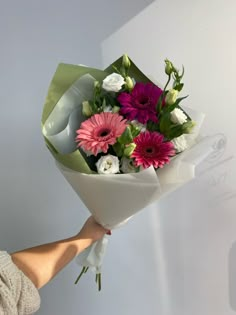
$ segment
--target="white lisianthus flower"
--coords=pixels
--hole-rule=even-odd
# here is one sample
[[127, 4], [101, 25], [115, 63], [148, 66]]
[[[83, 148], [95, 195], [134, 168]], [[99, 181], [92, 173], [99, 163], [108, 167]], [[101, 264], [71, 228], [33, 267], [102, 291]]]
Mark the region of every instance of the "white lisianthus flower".
[[173, 143], [177, 153], [179, 153], [187, 149], [188, 148], [188, 144], [186, 138], [186, 137], [184, 134], [178, 137], [173, 139], [172, 142]]
[[171, 121], [176, 124], [182, 124], [186, 122], [187, 122], [187, 117], [184, 112], [181, 109], [177, 108], [176, 108], [170, 113], [171, 117]]
[[137, 172], [137, 168], [133, 165], [133, 160], [129, 158], [125, 157], [122, 157], [121, 162], [121, 171], [124, 173], [133, 173]]
[[103, 156], [98, 160], [96, 164], [97, 170], [99, 174], [112, 174], [119, 173], [119, 161], [118, 157], [111, 155], [108, 154], [108, 155]]
[[103, 80], [102, 88], [107, 91], [110, 92], [116, 92], [120, 91], [120, 90], [125, 83], [125, 81], [123, 77], [119, 74], [117, 73], [113, 73], [109, 75]]

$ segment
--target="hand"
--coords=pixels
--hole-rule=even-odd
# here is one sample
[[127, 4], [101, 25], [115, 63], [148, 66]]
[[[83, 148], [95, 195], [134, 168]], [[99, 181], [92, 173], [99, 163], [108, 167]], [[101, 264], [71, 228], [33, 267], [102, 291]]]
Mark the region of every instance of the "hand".
[[109, 230], [104, 228], [99, 224], [96, 222], [93, 216], [90, 216], [84, 224], [82, 228], [78, 234], [77, 235], [78, 238], [83, 239], [89, 239], [92, 243], [97, 241], [101, 239], [105, 234], [110, 234], [110, 232]]

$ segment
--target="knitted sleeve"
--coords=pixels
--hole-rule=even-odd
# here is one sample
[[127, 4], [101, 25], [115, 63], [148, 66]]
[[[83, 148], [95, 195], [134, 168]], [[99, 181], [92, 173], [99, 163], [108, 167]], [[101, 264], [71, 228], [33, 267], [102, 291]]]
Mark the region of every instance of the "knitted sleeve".
[[10, 255], [4, 251], [0, 251], [0, 315], [26, 315], [35, 313], [39, 309], [40, 303], [40, 298], [39, 293], [37, 289], [32, 282], [13, 262]]

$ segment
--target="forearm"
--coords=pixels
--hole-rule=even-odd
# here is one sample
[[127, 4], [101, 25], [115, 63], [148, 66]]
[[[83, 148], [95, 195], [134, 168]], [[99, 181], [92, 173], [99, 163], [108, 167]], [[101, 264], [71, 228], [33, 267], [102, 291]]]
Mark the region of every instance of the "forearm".
[[49, 281], [63, 268], [76, 256], [87, 247], [91, 245], [93, 241], [91, 238], [81, 238], [79, 235], [77, 236], [47, 244], [41, 245], [14, 253], [11, 255], [13, 261], [26, 275], [34, 283], [37, 288], [41, 288], [43, 286]]

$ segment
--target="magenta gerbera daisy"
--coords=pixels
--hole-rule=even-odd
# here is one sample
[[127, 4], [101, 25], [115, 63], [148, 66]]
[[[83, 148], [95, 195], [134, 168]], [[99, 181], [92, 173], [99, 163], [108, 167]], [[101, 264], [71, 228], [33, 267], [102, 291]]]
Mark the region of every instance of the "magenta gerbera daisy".
[[76, 132], [77, 134], [76, 138], [76, 142], [78, 142], [78, 147], [82, 147], [86, 151], [90, 152], [96, 156], [100, 152], [107, 153], [109, 146], [115, 144], [117, 138], [122, 135], [125, 130], [127, 125], [125, 119], [117, 113], [105, 112], [101, 112], [103, 113], [93, 115], [93, 116], [82, 123], [80, 127]]
[[136, 147], [134, 151], [131, 156], [134, 160], [135, 166], [142, 166], [143, 168], [147, 168], [151, 166], [155, 168], [163, 168], [164, 164], [169, 163], [170, 159], [169, 157], [175, 155], [175, 152], [173, 143], [169, 141], [164, 142], [164, 137], [161, 133], [155, 132], [146, 131], [140, 133], [134, 140]]
[[119, 95], [117, 99], [121, 105], [120, 113], [124, 116], [131, 121], [134, 120], [138, 120], [141, 124], [146, 124], [149, 119], [154, 122], [158, 122], [157, 117], [156, 107], [158, 100], [161, 95], [163, 91], [158, 87], [152, 83], [146, 83], [148, 84], [140, 83], [136, 83], [133, 89], [130, 94], [124, 92]]

